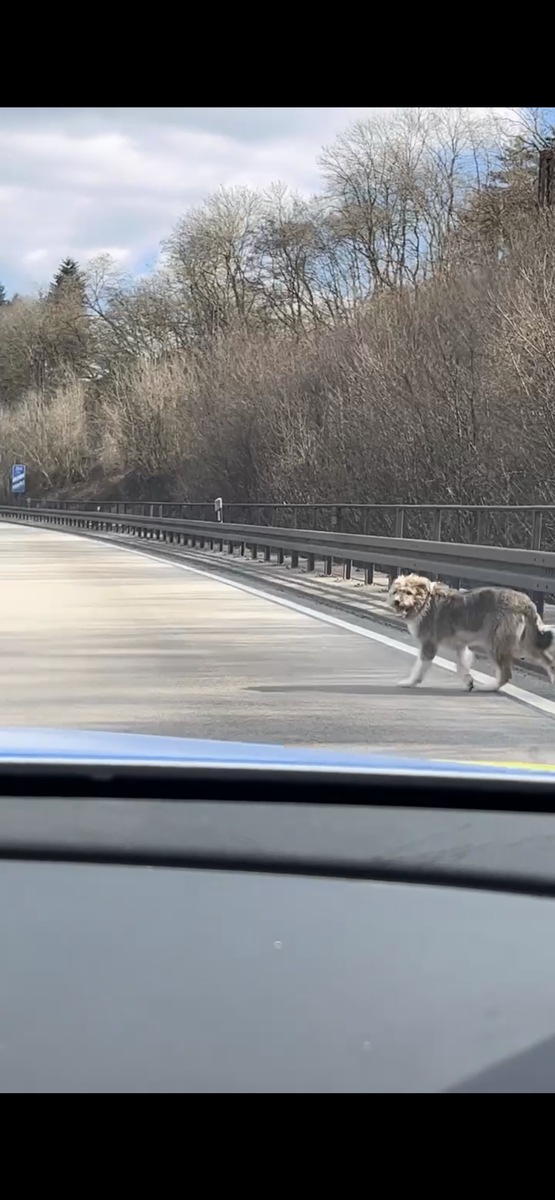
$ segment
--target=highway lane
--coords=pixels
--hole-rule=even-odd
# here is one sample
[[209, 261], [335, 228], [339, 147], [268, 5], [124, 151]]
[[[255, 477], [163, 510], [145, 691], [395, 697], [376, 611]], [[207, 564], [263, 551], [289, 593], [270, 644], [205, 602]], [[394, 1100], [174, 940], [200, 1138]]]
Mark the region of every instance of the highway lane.
[[529, 758], [539, 761], [555, 760], [555, 719], [506, 696], [463, 692], [455, 675], [435, 667], [422, 688], [409, 692], [396, 688], [396, 681], [407, 674], [412, 661], [404, 651], [360, 636], [355, 629], [340, 628], [176, 564], [65, 533], [6, 523], [0, 525], [1, 602], [0, 657], [0, 725], [60, 726], [316, 745], [334, 745], [452, 757]]

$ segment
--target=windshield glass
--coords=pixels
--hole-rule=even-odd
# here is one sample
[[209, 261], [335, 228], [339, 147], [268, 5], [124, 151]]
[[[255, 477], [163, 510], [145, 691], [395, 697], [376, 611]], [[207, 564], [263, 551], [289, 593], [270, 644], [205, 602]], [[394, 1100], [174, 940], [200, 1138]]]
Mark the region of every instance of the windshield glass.
[[435, 760], [555, 765], [555, 487], [553, 472], [555, 349], [555, 109], [405, 108], [4, 108], [0, 117], [4, 153], [0, 170], [0, 514], [2, 727], [94, 730], [338, 749]]

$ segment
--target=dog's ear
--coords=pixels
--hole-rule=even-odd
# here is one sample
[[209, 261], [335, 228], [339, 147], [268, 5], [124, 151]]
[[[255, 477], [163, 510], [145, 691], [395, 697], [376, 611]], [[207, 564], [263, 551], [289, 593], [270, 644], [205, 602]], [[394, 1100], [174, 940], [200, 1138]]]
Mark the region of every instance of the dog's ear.
[[406, 582], [409, 582], [412, 588], [421, 594], [429, 594], [433, 588], [433, 582], [426, 577], [414, 573], [412, 573], [406, 577]]

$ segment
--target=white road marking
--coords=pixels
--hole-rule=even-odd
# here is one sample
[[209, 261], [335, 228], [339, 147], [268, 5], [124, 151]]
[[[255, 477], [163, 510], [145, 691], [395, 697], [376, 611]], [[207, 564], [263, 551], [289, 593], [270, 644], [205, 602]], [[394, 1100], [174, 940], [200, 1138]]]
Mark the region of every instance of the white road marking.
[[[146, 558], [154, 559], [158, 562], [209, 578], [236, 589], [261, 598], [290, 609], [312, 618], [343, 629], [414, 657], [418, 655], [418, 649], [389, 636], [372, 630], [368, 630], [336, 616], [322, 612], [293, 600], [268, 592], [261, 588], [222, 575], [215, 571], [201, 568], [181, 562], [175, 557], [160, 555], [136, 547], [128, 546], [99, 537], [84, 535], [90, 540], [117, 550], [140, 555]], [[506, 684], [501, 692], [555, 719], [555, 702], [512, 684]], [[456, 674], [456, 664], [442, 657], [435, 657], [434, 665]], [[492, 676], [473, 669], [473, 678], [482, 685], [491, 685]], [[59, 530], [70, 536], [82, 537], [69, 531]], [[59, 532], [55, 529], [46, 531]]]

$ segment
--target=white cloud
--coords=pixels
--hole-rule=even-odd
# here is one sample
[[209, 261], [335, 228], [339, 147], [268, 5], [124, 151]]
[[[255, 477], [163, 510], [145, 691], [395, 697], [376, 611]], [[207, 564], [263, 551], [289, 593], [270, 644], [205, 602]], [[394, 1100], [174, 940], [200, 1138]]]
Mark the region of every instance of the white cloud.
[[43, 248], [30, 251], [24, 255], [23, 262], [30, 265], [41, 262], [48, 258], [48, 250]]
[[278, 180], [307, 193], [318, 185], [317, 157], [321, 148], [353, 121], [378, 111], [370, 108], [30, 109], [4, 108], [0, 113], [0, 280], [19, 291], [48, 280], [65, 255], [83, 261], [106, 252], [136, 271], [157, 257], [159, 244], [185, 209], [222, 185], [244, 184], [261, 189]]

